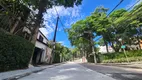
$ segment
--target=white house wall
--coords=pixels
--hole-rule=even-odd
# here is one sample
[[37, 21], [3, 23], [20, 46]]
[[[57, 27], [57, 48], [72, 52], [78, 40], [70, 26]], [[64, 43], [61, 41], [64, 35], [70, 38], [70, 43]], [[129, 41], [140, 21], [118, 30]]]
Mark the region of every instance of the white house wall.
[[42, 49], [46, 49], [47, 46], [38, 41], [36, 41], [36, 45], [35, 46]]
[[[99, 52], [103, 53], [107, 53], [107, 51], [106, 46], [101, 46], [98, 48], [100, 48]], [[109, 46], [108, 49], [110, 53], [115, 51]]]
[[40, 34], [43, 38], [43, 42], [46, 43], [49, 41], [39, 32], [37, 38], [39, 39]]
[[[41, 56], [41, 62], [48, 62], [49, 60], [48, 59], [50, 59], [51, 56], [51, 51], [53, 50], [49, 48], [47, 45], [45, 45], [46, 44], [48, 43], [48, 41], [47, 38], [45, 36], [43, 36], [43, 34], [42, 34], [40, 32], [38, 33], [37, 39], [39, 39], [39, 36], [42, 36], [43, 37], [43, 43], [39, 42], [39, 41], [36, 41], [36, 44], [35, 45], [37, 47], [44, 50]], [[44, 45], [43, 43], [45, 43]]]

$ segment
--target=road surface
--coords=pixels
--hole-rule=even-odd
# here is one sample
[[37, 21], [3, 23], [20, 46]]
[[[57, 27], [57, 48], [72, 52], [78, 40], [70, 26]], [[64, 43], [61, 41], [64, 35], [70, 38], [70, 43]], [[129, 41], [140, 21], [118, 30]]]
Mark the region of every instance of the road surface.
[[110, 66], [96, 65], [92, 64], [82, 63], [81, 65], [92, 70], [103, 74], [113, 78], [117, 80], [142, 80], [142, 70], [138, 69], [124, 68]]
[[48, 68], [43, 71], [36, 73], [34, 73], [28, 76], [24, 77], [18, 80], [142, 80], [142, 74], [138, 73], [137, 73], [126, 71], [120, 69], [116, 69], [112, 67], [108, 67], [95, 65], [89, 64], [84, 64], [72, 63], [69, 63], [65, 64], [51, 68]]

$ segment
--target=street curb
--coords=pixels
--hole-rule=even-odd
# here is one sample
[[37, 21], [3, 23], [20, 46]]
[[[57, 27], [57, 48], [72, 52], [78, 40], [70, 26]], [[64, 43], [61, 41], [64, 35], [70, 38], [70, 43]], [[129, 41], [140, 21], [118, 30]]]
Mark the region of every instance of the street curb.
[[48, 68], [52, 68], [58, 66], [65, 64], [67, 63], [65, 62], [61, 63], [55, 64], [52, 65], [46, 66], [43, 66], [47, 68], [44, 68], [37, 70], [25, 73], [18, 75], [17, 75], [3, 79], [1, 80], [17, 80], [24, 77], [31, 75], [31, 74], [40, 72]]
[[4, 79], [2, 80], [17, 80], [24, 77], [31, 75], [33, 73], [35, 73], [45, 70], [46, 68], [38, 70], [37, 70], [30, 72], [25, 73], [20, 75], [18, 75]]
[[142, 67], [130, 66], [124, 66], [126, 65], [130, 65], [128, 64], [124, 64], [126, 63], [122, 64], [118, 63], [120, 64], [110, 64], [102, 63], [98, 64], [100, 63], [96, 64], [92, 63], [87, 63], [87, 64], [100, 65], [108, 66], [109, 68], [109, 66], [122, 68], [126, 68], [137, 69], [141, 69], [142, 71]]
[[127, 68], [140, 69], [142, 69], [142, 67], [131, 66], [127, 66], [131, 64], [99, 64], [99, 65], [112, 66], [120, 67]]

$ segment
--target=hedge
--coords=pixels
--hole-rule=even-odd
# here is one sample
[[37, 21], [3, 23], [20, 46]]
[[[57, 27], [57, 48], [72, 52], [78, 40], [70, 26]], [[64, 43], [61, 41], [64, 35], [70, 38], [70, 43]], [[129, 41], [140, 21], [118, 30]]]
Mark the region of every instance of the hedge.
[[[103, 64], [104, 63], [109, 63], [107, 62], [112, 63], [116, 63], [127, 62], [124, 52], [117, 52], [113, 53], [103, 54], [101, 55], [102, 59]], [[127, 55], [129, 61], [131, 62], [138, 61], [142, 61], [142, 50], [135, 50], [133, 51], [126, 51], [126, 55]]]
[[[94, 55], [89, 55], [91, 56], [87, 57], [87, 61], [90, 63], [94, 63]], [[96, 54], [96, 59], [97, 63], [101, 63], [102, 57], [100, 54]]]
[[11, 70], [20, 69], [27, 68], [32, 54], [34, 49], [34, 45], [32, 44], [28, 41], [18, 36], [7, 34], [9, 33], [5, 33], [1, 31], [0, 34], [0, 72]]
[[[119, 59], [115, 59], [103, 60], [102, 63], [119, 63], [128, 62], [126, 58], [121, 58]], [[142, 61], [142, 57], [128, 57], [129, 62]]]

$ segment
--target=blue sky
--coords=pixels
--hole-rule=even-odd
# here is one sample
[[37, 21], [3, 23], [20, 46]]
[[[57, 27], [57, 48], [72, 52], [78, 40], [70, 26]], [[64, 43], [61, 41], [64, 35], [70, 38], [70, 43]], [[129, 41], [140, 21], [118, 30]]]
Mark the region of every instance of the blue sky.
[[[61, 22], [59, 20], [58, 30], [56, 40], [58, 42], [65, 46], [70, 47], [71, 47], [70, 43], [67, 36], [67, 33], [65, 33], [63, 27], [66, 28], [70, 28], [72, 24], [81, 19], [83, 19], [88, 16], [94, 11], [97, 6], [104, 6], [105, 8], [109, 8], [109, 9], [108, 13], [109, 12], [121, 1], [119, 0], [83, 0], [82, 5], [78, 6], [76, 6], [73, 8], [65, 8], [62, 6], [55, 6], [54, 8], [50, 9], [47, 10], [47, 13], [44, 14], [44, 19], [45, 19], [44, 23], [46, 27], [47, 28], [42, 28], [40, 29], [43, 33], [49, 40], [53, 40], [54, 31], [56, 23], [57, 14], [55, 10], [55, 8], [57, 9], [58, 13], [60, 16]], [[137, 0], [124, 0], [123, 2], [117, 9], [123, 8], [126, 9], [133, 5]], [[61, 24], [62, 21], [63, 25]]]

